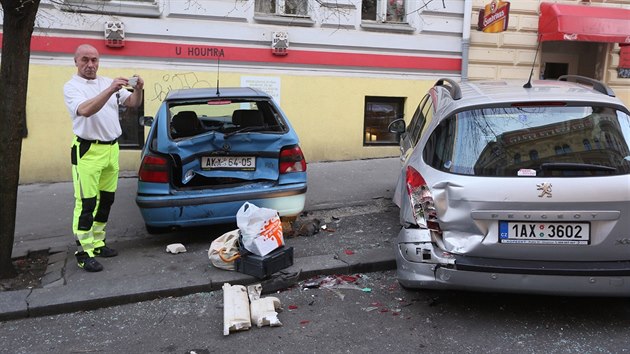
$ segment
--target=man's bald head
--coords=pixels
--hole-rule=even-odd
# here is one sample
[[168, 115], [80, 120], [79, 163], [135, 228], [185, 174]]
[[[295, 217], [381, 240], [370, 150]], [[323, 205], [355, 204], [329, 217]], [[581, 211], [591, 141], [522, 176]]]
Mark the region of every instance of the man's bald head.
[[83, 44], [78, 46], [75, 52], [74, 60], [76, 65], [78, 69], [77, 74], [82, 78], [91, 80], [96, 78], [96, 74], [98, 70], [99, 62], [99, 54], [97, 49], [91, 45], [87, 44]]

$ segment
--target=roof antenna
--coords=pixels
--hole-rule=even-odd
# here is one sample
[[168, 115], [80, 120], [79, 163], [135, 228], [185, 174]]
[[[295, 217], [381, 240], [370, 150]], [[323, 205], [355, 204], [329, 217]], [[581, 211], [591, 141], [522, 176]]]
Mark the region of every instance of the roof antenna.
[[541, 44], [541, 40], [540, 42], [541, 37], [539, 35], [539, 41], [536, 49], [535, 56], [533, 61], [532, 66], [530, 73], [529, 78], [527, 83], [523, 85], [523, 88], [531, 88], [532, 86], [531, 82], [536, 61], [538, 52]]
[[219, 85], [219, 76], [220, 70], [219, 72], [220, 62], [220, 58], [218, 55], [217, 60], [217, 76], [216, 95], [219, 96], [220, 96]]

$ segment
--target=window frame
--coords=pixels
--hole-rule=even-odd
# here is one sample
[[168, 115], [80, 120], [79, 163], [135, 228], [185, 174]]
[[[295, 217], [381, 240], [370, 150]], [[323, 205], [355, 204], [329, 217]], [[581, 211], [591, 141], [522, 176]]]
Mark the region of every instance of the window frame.
[[[404, 117], [404, 112], [406, 97], [376, 96], [365, 96], [364, 102], [363, 127], [362, 133], [363, 137], [363, 146], [369, 147], [374, 146], [398, 146], [400, 143], [400, 134], [393, 133], [389, 132], [388, 128], [389, 124], [397, 119]], [[397, 107], [394, 112], [394, 116], [388, 121], [386, 121], [375, 128], [374, 126], [368, 126], [368, 120], [372, 120], [376, 118], [368, 118], [368, 106], [372, 104], [390, 104]], [[378, 137], [382, 132], [387, 136], [395, 136], [395, 139], [385, 140], [372, 140], [370, 136], [375, 135]], [[375, 129], [380, 133], [374, 134]], [[370, 137], [368, 140], [368, 133]]]
[[[309, 10], [310, 6], [310, 0], [303, 0], [306, 4], [306, 15], [289, 15], [279, 12], [280, 4], [284, 5], [285, 0], [276, 0], [276, 8], [274, 13], [266, 12], [258, 12], [256, 9], [257, 0], [254, 1], [254, 16], [253, 18], [255, 22], [263, 24], [307, 27], [314, 27], [316, 23], [311, 17]], [[264, 2], [269, 0], [260, 0]]]
[[162, 15], [158, 4], [155, 0], [63, 0], [62, 11], [81, 13], [87, 13], [122, 16], [158, 18]]
[[[309, 9], [309, 0], [294, 0], [304, 3], [306, 13], [302, 15], [303, 14], [287, 14], [285, 10], [286, 6], [286, 2], [292, 0], [274, 0], [275, 4], [275, 8], [273, 13], [271, 12], [260, 12], [256, 10], [256, 4], [258, 4], [258, 1], [255, 1], [255, 14], [263, 14], [269, 16], [284, 16], [289, 17], [306, 18], [310, 18]], [[270, 1], [268, 0], [260, 0], [263, 1]]]
[[376, 14], [374, 19], [367, 19], [363, 18], [363, 6], [367, 0], [363, 0], [361, 7], [361, 28], [367, 31], [390, 32], [409, 34], [415, 33], [415, 28], [410, 25], [408, 20], [409, 2], [406, 0], [403, 5], [405, 12], [404, 18], [401, 22], [395, 21], [387, 21], [387, 0], [372, 0], [376, 2]]
[[388, 20], [388, 0], [371, 0], [377, 3], [375, 6], [376, 10], [375, 19], [363, 19], [363, 5], [369, 1], [363, 0], [362, 3], [362, 12], [361, 10], [362, 18], [361, 16], [362, 21], [372, 21], [377, 23], [408, 24], [407, 18], [408, 10], [408, 0], [400, 0], [403, 1], [402, 6], [404, 10], [404, 14], [401, 21], [396, 21]]

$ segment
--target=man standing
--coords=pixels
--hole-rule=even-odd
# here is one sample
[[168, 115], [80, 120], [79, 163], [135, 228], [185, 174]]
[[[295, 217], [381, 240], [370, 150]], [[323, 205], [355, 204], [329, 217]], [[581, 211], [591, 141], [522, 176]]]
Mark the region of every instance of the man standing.
[[[98, 76], [99, 56], [97, 49], [90, 45], [83, 44], [76, 49], [74, 60], [78, 72], [64, 86], [65, 102], [73, 122], [74, 137], [71, 149], [71, 157], [75, 202], [73, 221], [73, 231], [77, 241], [78, 250], [75, 254], [79, 267], [91, 272], [99, 272], [104, 268], [94, 257], [112, 257], [117, 255], [117, 251], [105, 245], [105, 229], [117, 186], [119, 169], [119, 148], [117, 140], [122, 133], [119, 117], [119, 106], [136, 107], [142, 103], [142, 92], [144, 81], [137, 74], [130, 78], [118, 77], [114, 79]], [[134, 88], [133, 94], [122, 87], [129, 86]]]

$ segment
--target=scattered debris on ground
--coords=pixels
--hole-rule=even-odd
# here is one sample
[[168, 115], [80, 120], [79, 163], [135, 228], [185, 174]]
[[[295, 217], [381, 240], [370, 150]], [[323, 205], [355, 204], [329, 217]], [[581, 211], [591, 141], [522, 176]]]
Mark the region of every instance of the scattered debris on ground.
[[45, 274], [48, 263], [48, 250], [32, 252], [30, 252], [27, 256], [14, 259], [12, 263], [17, 273], [16, 277], [8, 279], [0, 279], [0, 291], [7, 291], [29, 289], [41, 287], [41, 279]]

